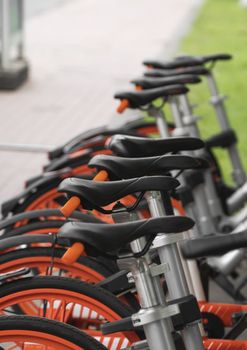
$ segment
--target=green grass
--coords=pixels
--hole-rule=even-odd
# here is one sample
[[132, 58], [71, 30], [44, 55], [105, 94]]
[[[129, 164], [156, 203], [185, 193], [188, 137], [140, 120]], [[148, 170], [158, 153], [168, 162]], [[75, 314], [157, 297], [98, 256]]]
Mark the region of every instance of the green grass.
[[[227, 111], [232, 126], [236, 131], [238, 136], [241, 155], [245, 168], [247, 169], [247, 144], [246, 140], [247, 128], [247, 28], [247, 9], [240, 8], [238, 0], [206, 0], [193, 26], [191, 31], [184, 39], [181, 45], [179, 54], [193, 54], [232, 53], [234, 57], [233, 61], [219, 62], [215, 69], [215, 74], [221, 94], [225, 94], [230, 97], [226, 102]], [[200, 123], [200, 127], [203, 137], [208, 137], [219, 130], [212, 108], [207, 102], [209, 96], [206, 83], [192, 88], [191, 97], [191, 101], [198, 104], [199, 106], [195, 113], [203, 117]], [[216, 153], [219, 155], [226, 180], [230, 182], [230, 165], [227, 160], [227, 156], [223, 150]]]

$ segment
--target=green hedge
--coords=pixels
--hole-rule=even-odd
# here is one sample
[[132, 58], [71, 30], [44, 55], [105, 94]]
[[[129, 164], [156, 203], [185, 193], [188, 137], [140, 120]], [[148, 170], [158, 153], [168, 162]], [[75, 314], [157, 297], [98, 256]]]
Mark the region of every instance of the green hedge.
[[[246, 170], [247, 168], [247, 74], [247, 9], [240, 7], [238, 0], [207, 0], [201, 9], [196, 21], [193, 25], [190, 33], [186, 36], [181, 45], [180, 53], [197, 54], [224, 53], [230, 53], [234, 55], [234, 60], [226, 62], [218, 63], [215, 69], [216, 76], [221, 93], [230, 96], [226, 104], [232, 127], [236, 130], [239, 140], [239, 147]], [[195, 113], [203, 117], [200, 123], [200, 128], [204, 137], [210, 136], [219, 129], [211, 108], [207, 102], [209, 96], [205, 84], [192, 88], [191, 97], [193, 103], [198, 103], [199, 106]], [[230, 182], [230, 165], [224, 152], [218, 152], [226, 179]]]

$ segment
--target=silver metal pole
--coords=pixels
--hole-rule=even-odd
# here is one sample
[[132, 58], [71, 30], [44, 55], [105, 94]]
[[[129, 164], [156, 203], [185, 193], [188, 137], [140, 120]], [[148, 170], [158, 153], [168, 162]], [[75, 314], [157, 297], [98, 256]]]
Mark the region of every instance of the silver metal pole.
[[18, 52], [18, 59], [23, 59], [24, 57], [24, 2], [23, 0], [19, 0], [18, 3], [18, 7], [19, 25], [20, 23], [19, 32], [20, 37], [19, 35]]
[[[193, 195], [198, 215], [196, 221], [198, 225], [200, 234], [205, 235], [216, 231], [212, 218], [207, 198], [205, 191], [205, 187], [204, 184], [200, 184], [193, 189]], [[189, 136], [189, 130], [185, 128], [182, 118], [181, 111], [180, 111], [177, 99], [171, 98], [169, 102], [174, 120], [176, 127], [175, 132], [176, 136]], [[177, 135], [177, 127], [179, 131]]]
[[9, 32], [9, 1], [7, 0], [2, 0], [0, 1], [1, 9], [1, 16], [2, 16], [1, 20], [2, 24], [1, 43], [2, 48], [1, 55], [1, 69], [3, 70], [8, 68], [9, 66], [9, 58], [10, 46], [9, 39], [10, 41]]
[[[216, 115], [222, 131], [230, 130], [230, 125], [229, 121], [224, 104], [224, 97], [220, 96], [218, 90], [215, 79], [214, 78], [212, 72], [207, 75], [207, 79], [209, 88], [211, 95], [210, 101], [214, 108], [216, 113]], [[232, 173], [233, 179], [238, 187], [242, 185], [246, 182], [246, 174], [239, 155], [236, 144], [234, 144], [227, 148], [233, 168]]]
[[[195, 295], [198, 300], [202, 301], [206, 300], [205, 294], [203, 290], [202, 284], [199, 272], [198, 267], [195, 261], [184, 260], [181, 255], [181, 259], [184, 269], [188, 286], [190, 290], [195, 292], [194, 296]], [[149, 110], [149, 115], [155, 116], [157, 124], [161, 137], [168, 138], [166, 137], [171, 137], [169, 133], [168, 128], [165, 117], [165, 113], [161, 110], [158, 110], [154, 107]], [[196, 208], [194, 204], [188, 204], [185, 209], [187, 215], [197, 222], [198, 215], [194, 213]], [[193, 229], [193, 237], [199, 237], [198, 226], [198, 222]], [[185, 182], [182, 175], [178, 178], [182, 185]], [[179, 123], [180, 119], [177, 114], [177, 122]], [[177, 110], [172, 111], [176, 114]], [[171, 173], [175, 176], [174, 172]]]
[[[131, 279], [133, 278], [140, 301], [141, 309], [139, 312], [143, 312], [147, 311], [152, 312], [157, 308], [164, 309], [167, 305], [162, 287], [160, 281], [160, 275], [155, 276], [151, 274], [150, 266], [152, 266], [152, 260], [149, 251], [143, 256], [136, 259], [133, 258], [120, 260], [118, 262], [120, 267], [131, 271]], [[146, 337], [150, 350], [163, 350], [164, 348], [168, 350], [175, 350], [175, 346], [172, 335], [173, 327], [170, 317], [166, 318], [162, 318], [153, 322], [149, 322], [143, 326]], [[114, 222], [131, 221], [138, 219], [138, 216], [136, 212], [130, 213], [122, 213], [114, 215]], [[133, 253], [138, 253], [142, 251], [146, 243], [146, 238], [142, 237], [130, 243], [131, 249]]]
[[[211, 214], [214, 219], [216, 224], [220, 221], [223, 216], [223, 212], [221, 204], [218, 197], [210, 169], [204, 169], [203, 173], [205, 184], [205, 193], [209, 206]], [[181, 104], [182, 108], [184, 114], [182, 118], [184, 123], [184, 127], [188, 129], [190, 136], [201, 138], [199, 130], [197, 126], [195, 117], [192, 115], [192, 111], [188, 99], [186, 95], [181, 95], [179, 99]], [[199, 150], [193, 153], [203, 157], [206, 151], [203, 150]]]
[[[170, 235], [161, 234], [156, 237], [152, 245], [157, 249], [160, 260], [162, 264], [169, 263], [169, 271], [166, 272], [165, 276], [169, 294], [171, 300], [189, 295], [189, 290], [185, 275], [182, 264], [177, 243], [173, 243], [164, 245], [163, 240]], [[187, 327], [181, 332], [187, 349], [194, 350], [192, 349], [201, 350], [205, 349], [204, 348], [200, 331], [198, 323], [197, 323]], [[161, 217], [166, 215], [165, 212], [160, 193], [159, 192], [151, 191], [146, 194], [148, 204], [152, 217]]]

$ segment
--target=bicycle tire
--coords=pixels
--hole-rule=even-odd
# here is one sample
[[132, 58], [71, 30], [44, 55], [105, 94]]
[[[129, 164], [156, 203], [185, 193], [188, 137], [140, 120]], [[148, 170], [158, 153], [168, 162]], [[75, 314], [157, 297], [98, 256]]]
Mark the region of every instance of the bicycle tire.
[[[60, 258], [62, 257], [66, 250], [61, 248], [56, 248], [53, 252], [53, 248], [43, 247], [37, 247], [32, 248], [28, 248], [15, 250], [0, 255], [0, 273], [4, 273], [26, 267], [33, 268], [37, 268], [43, 266], [49, 267], [51, 259], [53, 253], [55, 258], [54, 263], [54, 267], [59, 268], [63, 267], [64, 271], [68, 270], [70, 276], [76, 277], [88, 281], [92, 283], [96, 283], [111, 275], [113, 270], [106, 268], [106, 264], [103, 264], [96, 259], [88, 257], [81, 256], [73, 266], [65, 265], [62, 262]], [[85, 279], [82, 278], [85, 273]]]
[[133, 311], [129, 306], [123, 303], [112, 294], [106, 290], [100, 287], [75, 279], [65, 277], [51, 276], [37, 276], [33, 277], [28, 277], [6, 283], [1, 286], [0, 293], [0, 305], [1, 303], [1, 298], [8, 296], [13, 299], [13, 293], [18, 293], [21, 291], [41, 289], [42, 290], [46, 289], [50, 289], [59, 290], [78, 293], [78, 295], [84, 295], [100, 302], [108, 307], [112, 309], [121, 317], [127, 317], [131, 315]]
[[[76, 345], [70, 348], [71, 349], [98, 350], [107, 350], [104, 346], [91, 337], [72, 326], [56, 321], [38, 317], [18, 316], [0, 316], [0, 344], [3, 343], [2, 339], [4, 335], [9, 334], [15, 332], [17, 337], [20, 333], [24, 333], [25, 331], [30, 332], [29, 338], [26, 339], [29, 343], [31, 339], [31, 334], [36, 333], [40, 336], [44, 337], [44, 341], [51, 336], [54, 340], [54, 338], [58, 338], [61, 340], [68, 342], [72, 345]], [[51, 349], [59, 349], [59, 347], [53, 348]], [[12, 339], [8, 339], [13, 341], [13, 334]], [[64, 349], [67, 349], [66, 344]]]
[[[52, 277], [30, 277], [21, 279], [7, 283], [1, 286], [0, 293], [0, 306], [1, 312], [7, 313], [13, 307], [19, 307], [23, 314], [30, 316], [44, 316], [74, 325], [81, 329], [85, 330], [90, 334], [98, 337], [104, 341], [105, 339], [102, 334], [99, 327], [102, 322], [118, 320], [130, 316], [135, 312], [128, 305], [122, 302], [112, 294], [101, 288], [75, 279], [50, 276]], [[118, 338], [121, 344], [128, 345], [140, 339], [135, 332], [121, 332], [120, 334], [112, 336]]]

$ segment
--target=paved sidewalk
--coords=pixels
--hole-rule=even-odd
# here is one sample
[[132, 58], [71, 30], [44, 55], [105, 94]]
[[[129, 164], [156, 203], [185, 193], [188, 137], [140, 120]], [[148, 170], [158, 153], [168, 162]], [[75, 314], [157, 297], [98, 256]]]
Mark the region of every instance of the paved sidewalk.
[[[0, 143], [17, 143], [49, 145], [57, 145], [81, 131], [100, 125], [121, 117], [116, 115], [114, 111], [117, 103], [112, 98], [115, 91], [129, 86], [128, 81], [142, 72], [141, 61], [145, 58], [161, 57], [165, 59], [175, 52], [181, 36], [185, 33], [203, 0], [95, 0], [74, 0], [72, 1], [61, 1], [60, 5], [29, 18], [26, 23], [26, 52], [32, 68], [29, 82], [16, 92], [6, 93], [0, 92], [0, 114], [1, 118]], [[0, 202], [19, 192], [22, 188], [24, 179], [39, 173], [46, 160], [46, 155], [0, 151], [1, 174], [0, 179]]]

